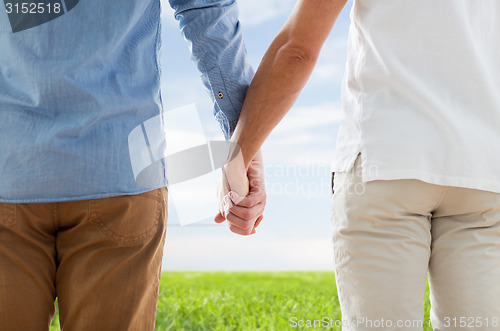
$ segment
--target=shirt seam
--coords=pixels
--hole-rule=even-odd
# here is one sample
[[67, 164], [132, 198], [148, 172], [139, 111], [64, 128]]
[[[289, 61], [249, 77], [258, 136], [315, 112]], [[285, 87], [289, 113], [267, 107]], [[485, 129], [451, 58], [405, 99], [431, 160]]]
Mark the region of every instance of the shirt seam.
[[[356, 120], [356, 124], [359, 132], [359, 141], [356, 153], [356, 159], [357, 155], [361, 154], [360, 161], [362, 165], [366, 165], [367, 159], [368, 157], [363, 138], [363, 134], [362, 125], [361, 125], [364, 107], [364, 96], [366, 88], [365, 88], [363, 79], [361, 73], [362, 67], [366, 58], [366, 49], [361, 47], [361, 37], [360, 33], [361, 29], [356, 18], [353, 20], [356, 30], [356, 38], [357, 46], [359, 50], [359, 56], [357, 60], [355, 71], [355, 76], [359, 84], [359, 92], [357, 96], [357, 102], [359, 106], [359, 113]], [[366, 175], [365, 168], [361, 168], [364, 170], [361, 172], [362, 180]], [[356, 17], [357, 8], [355, 5], [353, 8], [353, 10]]]
[[[225, 136], [229, 136], [231, 130], [229, 120], [217, 101], [215, 96], [214, 93], [214, 88], [209, 72], [210, 71], [219, 67], [215, 66], [210, 69], [207, 69], [207, 66], [204, 60], [202, 64], [203, 65], [204, 71], [206, 75], [208, 84], [209, 85], [211, 94], [213, 99], [214, 105], [218, 106], [219, 110], [219, 111], [216, 110], [214, 115], [216, 116], [216, 119], [219, 118], [221, 119], [223, 123], [221, 123], [223, 126], [223, 131], [225, 131], [225, 127], [227, 124], [227, 128], [228, 132], [224, 132]], [[214, 108], [217, 109], [217, 107]]]

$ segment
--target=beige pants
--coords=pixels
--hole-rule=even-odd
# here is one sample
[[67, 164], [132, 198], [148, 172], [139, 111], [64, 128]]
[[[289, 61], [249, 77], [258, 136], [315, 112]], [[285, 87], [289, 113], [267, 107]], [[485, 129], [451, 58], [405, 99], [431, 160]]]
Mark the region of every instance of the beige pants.
[[469, 189], [434, 185], [415, 180], [396, 180], [361, 183], [361, 163], [359, 157], [350, 173], [335, 173], [332, 221], [336, 280], [344, 324], [343, 330], [421, 330], [424, 311], [423, 297], [428, 271], [431, 293], [431, 319], [434, 330], [500, 330], [500, 194]]
[[33, 331], [48, 330], [54, 311], [54, 299], [58, 297], [61, 327], [69, 331], [98, 331], [153, 330], [157, 306], [162, 255], [165, 236], [167, 194], [166, 189], [160, 189], [143, 194], [84, 201], [32, 204], [0, 204], [0, 331]]

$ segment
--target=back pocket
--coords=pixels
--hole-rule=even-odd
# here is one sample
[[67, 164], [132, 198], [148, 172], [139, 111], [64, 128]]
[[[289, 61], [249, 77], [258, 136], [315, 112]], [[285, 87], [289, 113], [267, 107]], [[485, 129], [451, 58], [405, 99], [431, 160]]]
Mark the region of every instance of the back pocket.
[[127, 196], [122, 196], [92, 200], [90, 200], [90, 222], [98, 225], [101, 231], [118, 245], [126, 245], [145, 240], [153, 236], [157, 229], [160, 221], [161, 208], [166, 208], [162, 193], [159, 189], [137, 195]]
[[12, 203], [0, 203], [0, 231], [6, 228], [13, 226], [16, 222], [16, 205]]

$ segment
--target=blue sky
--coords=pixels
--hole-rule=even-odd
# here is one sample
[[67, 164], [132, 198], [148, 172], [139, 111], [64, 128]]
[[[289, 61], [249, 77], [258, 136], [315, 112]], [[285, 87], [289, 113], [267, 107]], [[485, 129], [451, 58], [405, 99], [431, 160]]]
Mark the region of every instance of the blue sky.
[[[180, 226], [172, 198], [169, 205], [169, 222], [163, 262], [163, 270], [333, 270], [333, 258], [330, 230], [330, 185], [331, 175], [329, 169], [341, 116], [340, 107], [340, 89], [345, 68], [347, 39], [351, 2], [350, 0], [341, 15], [324, 47], [316, 68], [309, 82], [296, 104], [284, 120], [277, 127], [263, 147], [264, 160], [266, 164], [266, 183], [268, 191], [268, 200], [264, 219], [255, 236], [243, 237], [232, 234], [225, 225], [217, 225], [208, 220], [189, 226]], [[165, 111], [195, 102], [207, 140], [222, 140], [223, 138], [217, 123], [212, 117], [211, 101], [190, 58], [188, 47], [182, 37], [167, 1], [163, 1], [163, 43], [161, 60], [163, 73], [162, 94]], [[239, 0], [240, 18], [251, 63], [256, 69], [264, 53], [292, 10], [294, 2], [290, 0]], [[213, 205], [213, 216], [218, 207]]]

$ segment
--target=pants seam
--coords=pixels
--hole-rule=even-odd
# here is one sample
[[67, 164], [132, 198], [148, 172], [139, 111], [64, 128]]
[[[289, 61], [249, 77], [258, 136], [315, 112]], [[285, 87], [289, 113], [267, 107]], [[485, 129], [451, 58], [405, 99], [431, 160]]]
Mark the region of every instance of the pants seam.
[[435, 211], [441, 204], [445, 197], [449, 189], [449, 187], [447, 186], [441, 188], [442, 190], [442, 192], [435, 205], [431, 210], [431, 213]]
[[52, 206], [53, 218], [52, 220], [54, 229], [54, 233], [57, 233], [57, 231], [59, 227], [59, 208], [58, 203], [53, 203]]

